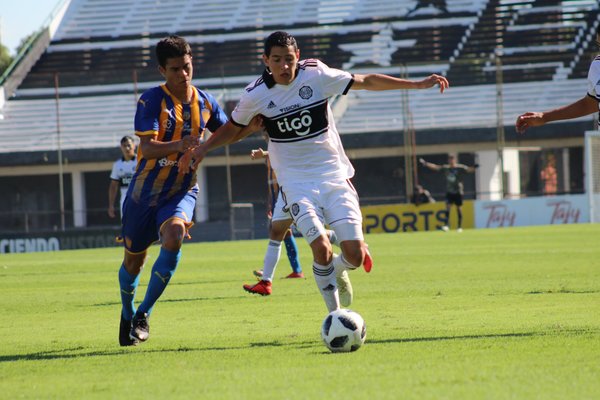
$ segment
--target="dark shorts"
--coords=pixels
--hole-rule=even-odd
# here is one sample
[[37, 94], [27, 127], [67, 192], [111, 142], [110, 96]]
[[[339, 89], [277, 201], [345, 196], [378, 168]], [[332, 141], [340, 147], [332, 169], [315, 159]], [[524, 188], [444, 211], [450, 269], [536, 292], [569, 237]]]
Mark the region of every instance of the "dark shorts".
[[458, 206], [462, 206], [463, 202], [463, 198], [462, 194], [458, 193], [446, 193], [446, 203], [449, 204], [454, 204]]
[[124, 207], [122, 226], [122, 236], [125, 248], [132, 253], [139, 253], [144, 251], [159, 239], [160, 226], [166, 221], [173, 218], [182, 219], [187, 227], [192, 226], [192, 220], [198, 192], [198, 188], [195, 187], [185, 193], [176, 195], [155, 207], [133, 202], [128, 197], [125, 202]]

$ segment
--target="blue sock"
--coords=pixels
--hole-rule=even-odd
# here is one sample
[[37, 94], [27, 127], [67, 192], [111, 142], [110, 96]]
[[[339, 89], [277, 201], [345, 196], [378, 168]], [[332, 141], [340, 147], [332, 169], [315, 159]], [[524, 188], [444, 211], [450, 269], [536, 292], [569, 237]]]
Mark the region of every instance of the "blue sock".
[[159, 255], [153, 266], [152, 273], [146, 292], [145, 298], [138, 308], [138, 312], [146, 313], [150, 316], [153, 306], [162, 294], [174, 273], [177, 267], [181, 255], [181, 251], [174, 252], [161, 248]]
[[289, 261], [292, 268], [293, 272], [298, 273], [303, 272], [299, 262], [298, 251], [297, 245], [294, 236], [290, 235], [290, 236], [285, 238], [284, 241]]
[[127, 272], [123, 264], [122, 264], [118, 274], [119, 278], [120, 290], [122, 305], [122, 314], [123, 318], [127, 320], [131, 320], [135, 312], [134, 300], [135, 294], [139, 281], [139, 273], [137, 276], [133, 276]]

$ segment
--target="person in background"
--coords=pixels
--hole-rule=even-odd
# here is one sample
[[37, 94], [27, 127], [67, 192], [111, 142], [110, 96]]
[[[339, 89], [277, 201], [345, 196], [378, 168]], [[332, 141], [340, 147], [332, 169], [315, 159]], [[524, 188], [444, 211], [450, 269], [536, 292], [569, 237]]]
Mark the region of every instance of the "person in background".
[[422, 204], [433, 203], [435, 203], [435, 200], [427, 189], [426, 189], [421, 185], [417, 184], [415, 188], [413, 196], [413, 203], [418, 206]]
[[110, 176], [110, 183], [108, 193], [108, 214], [110, 218], [116, 218], [115, 205], [117, 194], [120, 191], [120, 203], [119, 214], [122, 218], [123, 212], [123, 206], [129, 184], [136, 168], [137, 163], [135, 143], [133, 137], [127, 135], [122, 138], [120, 142], [120, 148], [123, 156], [118, 160], [114, 162]]
[[543, 183], [543, 191], [544, 195], [556, 195], [558, 188], [558, 178], [556, 166], [556, 160], [553, 154], [549, 154], [547, 158], [546, 164], [544, 168], [540, 171], [540, 177]]
[[441, 229], [444, 231], [449, 231], [449, 221], [452, 204], [456, 206], [458, 221], [457, 231], [462, 233], [462, 210], [464, 190], [463, 185], [463, 176], [467, 173], [473, 173], [479, 165], [469, 166], [457, 163], [455, 155], [448, 155], [448, 164], [439, 165], [428, 162], [421, 158], [418, 160], [422, 165], [434, 171], [441, 172], [445, 175], [446, 183], [446, 220]]

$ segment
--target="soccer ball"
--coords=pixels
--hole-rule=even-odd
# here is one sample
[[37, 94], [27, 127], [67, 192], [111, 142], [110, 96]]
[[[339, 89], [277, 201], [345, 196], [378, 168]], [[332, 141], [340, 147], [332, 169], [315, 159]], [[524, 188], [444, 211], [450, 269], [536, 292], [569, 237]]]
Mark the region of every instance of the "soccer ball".
[[358, 350], [364, 342], [366, 337], [366, 325], [362, 317], [357, 313], [348, 309], [338, 309], [328, 314], [324, 320], [322, 325], [321, 334], [323, 340], [326, 346], [333, 352], [349, 352]]

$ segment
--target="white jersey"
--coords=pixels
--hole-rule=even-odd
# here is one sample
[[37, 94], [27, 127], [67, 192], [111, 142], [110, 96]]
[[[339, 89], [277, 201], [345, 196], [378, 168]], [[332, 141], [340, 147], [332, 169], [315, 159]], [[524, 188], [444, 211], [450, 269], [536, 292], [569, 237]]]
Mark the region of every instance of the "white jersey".
[[599, 102], [599, 109], [600, 107], [600, 56], [597, 56], [592, 62], [589, 69], [587, 78], [588, 82], [588, 95], [595, 99]]
[[266, 130], [270, 138], [268, 149], [271, 164], [282, 187], [301, 182], [315, 182], [350, 179], [354, 174], [354, 169], [345, 153], [333, 119], [329, 98], [335, 95], [346, 94], [353, 82], [351, 73], [331, 68], [315, 58], [299, 61], [296, 78], [288, 85], [276, 84], [271, 74], [267, 71], [258, 79], [246, 87], [245, 91], [232, 114], [231, 121], [240, 126], [246, 126], [255, 115], [262, 114]]
[[123, 203], [130, 183], [135, 171], [137, 163], [137, 158], [135, 157], [131, 160], [127, 161], [122, 158], [114, 162], [110, 177], [111, 180], [119, 181], [120, 191], [120, 197], [121, 211], [122, 209]]

